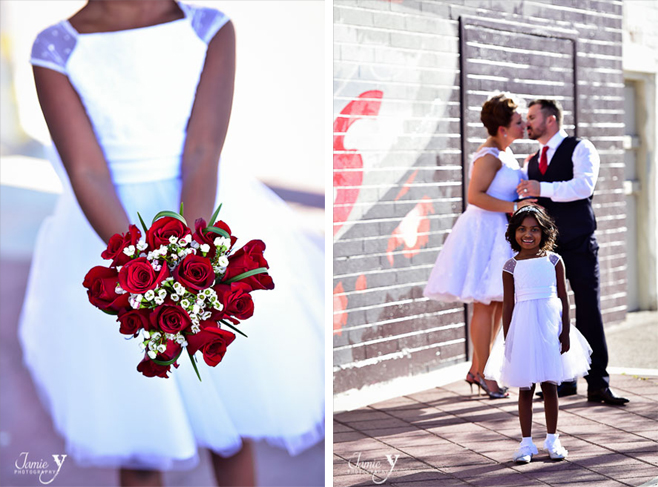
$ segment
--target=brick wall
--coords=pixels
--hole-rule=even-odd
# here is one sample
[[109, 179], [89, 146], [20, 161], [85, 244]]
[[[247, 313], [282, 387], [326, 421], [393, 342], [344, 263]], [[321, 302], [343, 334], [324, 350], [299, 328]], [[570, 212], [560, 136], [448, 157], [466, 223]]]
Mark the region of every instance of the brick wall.
[[[480, 106], [489, 96], [501, 90], [514, 92], [527, 100], [541, 96], [559, 98], [565, 106], [566, 131], [592, 140], [601, 154], [602, 166], [593, 204], [598, 218], [604, 318], [608, 325], [625, 317], [625, 281], [623, 167], [623, 81], [621, 61], [622, 2], [585, 0], [524, 1], [500, 0], [436, 1], [334, 0], [334, 392], [338, 394], [400, 377], [426, 373], [467, 359], [467, 310], [459, 303], [443, 304], [425, 299], [421, 294], [437, 254], [465, 204], [463, 200], [468, 154], [484, 140], [486, 134], [479, 121]], [[512, 148], [521, 161], [536, 148], [535, 142], [516, 142]]]

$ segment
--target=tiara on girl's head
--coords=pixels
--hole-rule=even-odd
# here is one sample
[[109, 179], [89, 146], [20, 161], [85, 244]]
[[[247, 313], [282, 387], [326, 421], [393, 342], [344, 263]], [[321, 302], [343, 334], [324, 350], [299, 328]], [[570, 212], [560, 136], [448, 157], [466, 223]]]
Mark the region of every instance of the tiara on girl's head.
[[538, 207], [533, 205], [528, 205], [518, 209], [516, 212], [516, 214], [520, 213], [524, 211], [528, 211], [538, 213], [540, 213], [540, 211]]

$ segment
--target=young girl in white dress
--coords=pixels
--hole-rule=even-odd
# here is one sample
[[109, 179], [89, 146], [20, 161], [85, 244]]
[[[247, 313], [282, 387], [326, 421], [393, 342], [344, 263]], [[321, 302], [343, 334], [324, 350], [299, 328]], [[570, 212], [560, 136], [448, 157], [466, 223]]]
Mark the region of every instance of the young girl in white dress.
[[[190, 469], [198, 462], [198, 447], [210, 448], [219, 485], [249, 485], [255, 483], [249, 439], [264, 439], [295, 455], [324, 439], [323, 256], [295, 224], [291, 209], [266, 187], [225, 162], [218, 164], [231, 112], [235, 66], [235, 36], [232, 22], [218, 10], [169, 1], [92, 0], [72, 17], [46, 29], [36, 38], [31, 57], [39, 100], [55, 146], [64, 190], [51, 216], [44, 222], [37, 239], [19, 330], [26, 365], [58, 432], [66, 439], [66, 452], [81, 465], [120, 467], [123, 486], [161, 483], [157, 470]], [[188, 361], [182, 361], [169, 379], [147, 378], [135, 370], [140, 354], [137, 344], [120, 336], [115, 318], [99, 312], [88, 301], [81, 281], [90, 268], [103, 263], [100, 256], [112, 234], [126, 232], [130, 223], [137, 224], [138, 210], [148, 223], [160, 210], [176, 210], [183, 200], [186, 221], [209, 217], [218, 202], [224, 203], [219, 218], [229, 224], [240, 245], [254, 238], [263, 239], [276, 290], [255, 294], [256, 312], [242, 327], [249, 337], [235, 340], [219, 367], [211, 368], [199, 360], [200, 383]], [[249, 163], [249, 148], [245, 146], [241, 166]], [[254, 113], [272, 119], [275, 114]]]
[[538, 451], [531, 438], [532, 416], [532, 399], [536, 383], [540, 384], [543, 392], [547, 431], [547, 436], [544, 445], [551, 459], [560, 460], [566, 458], [568, 451], [561, 446], [557, 432], [558, 406], [557, 385], [564, 381], [574, 380], [587, 374], [591, 361], [591, 348], [580, 332], [570, 325], [568, 300], [564, 264], [559, 255], [551, 251], [554, 247], [557, 235], [557, 229], [554, 223], [540, 206], [526, 206], [515, 213], [509, 222], [506, 237], [514, 251], [518, 252], [515, 257], [507, 261], [503, 268], [504, 299], [503, 304], [503, 323], [504, 341], [497, 339], [484, 372], [486, 377], [497, 380], [508, 386], [520, 388], [518, 407], [523, 440], [512, 458], [519, 463], [528, 463]]
[[473, 343], [473, 361], [465, 381], [483, 388], [490, 398], [503, 398], [509, 395], [493, 381], [485, 380], [483, 372], [493, 341], [499, 330], [502, 308], [503, 290], [499, 272], [503, 265], [513, 254], [504, 237], [507, 224], [506, 214], [537, 200], [530, 199], [516, 203], [517, 196], [516, 188], [523, 177], [523, 173], [510, 147], [513, 141], [524, 137], [525, 125], [515, 100], [503, 93], [492, 97], [483, 104], [480, 119], [490, 135], [473, 155], [469, 171], [468, 206], [456, 222], [438, 255], [424, 291], [424, 296], [437, 301], [473, 303], [473, 314], [470, 324], [470, 336]]

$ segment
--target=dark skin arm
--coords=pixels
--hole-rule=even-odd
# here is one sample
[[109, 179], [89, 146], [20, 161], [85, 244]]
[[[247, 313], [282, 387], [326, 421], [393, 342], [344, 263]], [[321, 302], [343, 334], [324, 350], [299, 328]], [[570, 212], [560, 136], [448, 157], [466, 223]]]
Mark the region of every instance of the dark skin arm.
[[503, 270], [503, 285], [504, 289], [502, 321], [504, 337], [506, 338], [510, 325], [515, 304], [514, 297], [515, 288], [513, 275]]
[[556, 270], [557, 290], [558, 297], [562, 302], [562, 331], [559, 337], [560, 342], [562, 346], [561, 351], [562, 354], [570, 350], [570, 340], [569, 335], [570, 329], [569, 308], [570, 310], [565, 273], [565, 268], [561, 258], [555, 266]]
[[223, 26], [209, 43], [205, 64], [200, 79], [187, 130], [182, 163], [182, 183], [181, 200], [184, 204], [184, 213], [189, 226], [194, 227], [194, 219], [202, 217], [210, 224], [208, 220], [214, 210], [215, 197], [217, 189], [218, 162], [224, 143], [228, 127], [233, 98], [235, 70], [235, 33], [233, 25], [230, 21]]
[[107, 243], [113, 234], [128, 231], [129, 220], [112, 183], [108, 167], [82, 102], [66, 75], [50, 69], [35, 66], [33, 70], [39, 102], [51, 135], [68, 175], [73, 189], [81, 208], [91, 225], [102, 240]]

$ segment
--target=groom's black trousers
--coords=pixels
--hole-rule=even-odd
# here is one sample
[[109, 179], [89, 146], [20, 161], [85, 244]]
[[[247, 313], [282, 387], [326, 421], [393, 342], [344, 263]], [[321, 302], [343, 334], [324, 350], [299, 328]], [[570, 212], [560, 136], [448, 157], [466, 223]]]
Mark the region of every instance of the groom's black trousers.
[[589, 391], [593, 391], [608, 387], [609, 377], [606, 369], [608, 362], [608, 353], [600, 307], [600, 282], [598, 256], [598, 244], [593, 234], [591, 234], [563, 243], [558, 242], [557, 253], [562, 256], [566, 270], [566, 277], [574, 293], [576, 309], [576, 327], [583, 335], [593, 349], [591, 369], [586, 377]]

